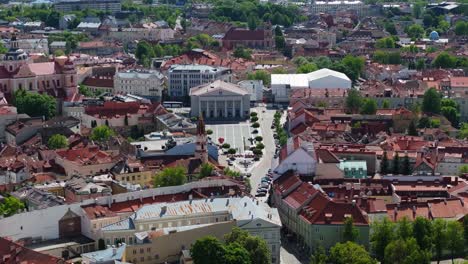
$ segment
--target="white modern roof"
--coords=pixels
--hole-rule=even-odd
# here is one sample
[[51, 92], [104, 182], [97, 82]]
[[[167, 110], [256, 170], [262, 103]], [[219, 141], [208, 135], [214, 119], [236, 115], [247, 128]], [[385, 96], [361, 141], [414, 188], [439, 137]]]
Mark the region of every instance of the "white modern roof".
[[245, 95], [249, 94], [247, 90], [240, 86], [232, 83], [225, 82], [220, 80], [217, 80], [213, 82], [208, 84], [204, 84], [194, 87], [190, 89], [190, 96], [194, 95], [196, 96], [200, 96], [217, 91], [219, 91], [221, 96], [223, 96], [221, 91], [224, 91], [240, 95]]
[[304, 74], [271, 74], [271, 85], [289, 85], [292, 87], [298, 87], [309, 88], [309, 82], [320, 79], [326, 77], [332, 77], [339, 78], [344, 80], [351, 81], [344, 73], [339, 72], [325, 68], [310, 73]]

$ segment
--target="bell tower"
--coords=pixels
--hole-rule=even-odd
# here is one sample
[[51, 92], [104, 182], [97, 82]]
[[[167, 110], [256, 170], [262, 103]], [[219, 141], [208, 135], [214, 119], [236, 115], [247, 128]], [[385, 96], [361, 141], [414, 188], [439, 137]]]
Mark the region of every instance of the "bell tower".
[[63, 78], [64, 90], [68, 98], [77, 92], [77, 87], [76, 78], [77, 72], [74, 63], [70, 60], [69, 56], [67, 60], [64, 64], [63, 69]]
[[207, 140], [207, 137], [205, 129], [205, 124], [202, 116], [200, 116], [198, 120], [197, 129], [196, 142], [195, 157], [198, 158], [204, 163], [208, 162]]

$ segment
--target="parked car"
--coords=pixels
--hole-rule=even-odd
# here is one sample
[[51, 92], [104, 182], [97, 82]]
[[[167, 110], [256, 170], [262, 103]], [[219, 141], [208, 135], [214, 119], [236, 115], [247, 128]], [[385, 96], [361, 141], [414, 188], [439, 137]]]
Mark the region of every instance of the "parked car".
[[264, 177], [260, 180], [263, 182], [267, 182], [270, 183], [271, 181], [272, 180], [268, 177]]
[[260, 192], [256, 193], [255, 197], [265, 197], [266, 196], [266, 192]]
[[269, 187], [269, 183], [263, 182], [262, 181], [259, 185], [260, 187], [258, 188], [263, 188], [261, 187], [265, 188], [268, 188]]
[[230, 160], [227, 161], [229, 162], [227, 162], [229, 166], [232, 166], [233, 164], [234, 163]]
[[235, 161], [237, 159], [233, 156], [232, 155], [229, 159], [232, 161]]

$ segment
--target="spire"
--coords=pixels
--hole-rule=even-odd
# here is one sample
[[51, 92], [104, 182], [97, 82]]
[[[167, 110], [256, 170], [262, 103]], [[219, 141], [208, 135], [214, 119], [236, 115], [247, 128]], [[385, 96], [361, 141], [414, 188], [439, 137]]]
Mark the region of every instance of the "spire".
[[205, 124], [203, 118], [203, 117], [204, 116], [200, 115], [198, 120], [197, 131], [197, 135], [205, 135], [206, 133], [205, 128]]

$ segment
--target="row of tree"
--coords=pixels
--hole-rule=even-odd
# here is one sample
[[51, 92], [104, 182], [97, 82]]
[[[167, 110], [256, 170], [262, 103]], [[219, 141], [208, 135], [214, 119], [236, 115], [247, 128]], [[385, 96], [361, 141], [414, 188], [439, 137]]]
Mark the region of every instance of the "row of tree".
[[388, 155], [386, 151], [384, 151], [380, 166], [380, 171], [382, 175], [385, 175], [391, 173], [396, 175], [399, 174], [406, 175], [410, 175], [412, 172], [412, 170], [410, 162], [408, 155], [405, 155], [401, 161], [398, 153], [397, 153], [393, 156], [392, 163], [390, 167], [390, 162], [388, 158]]

